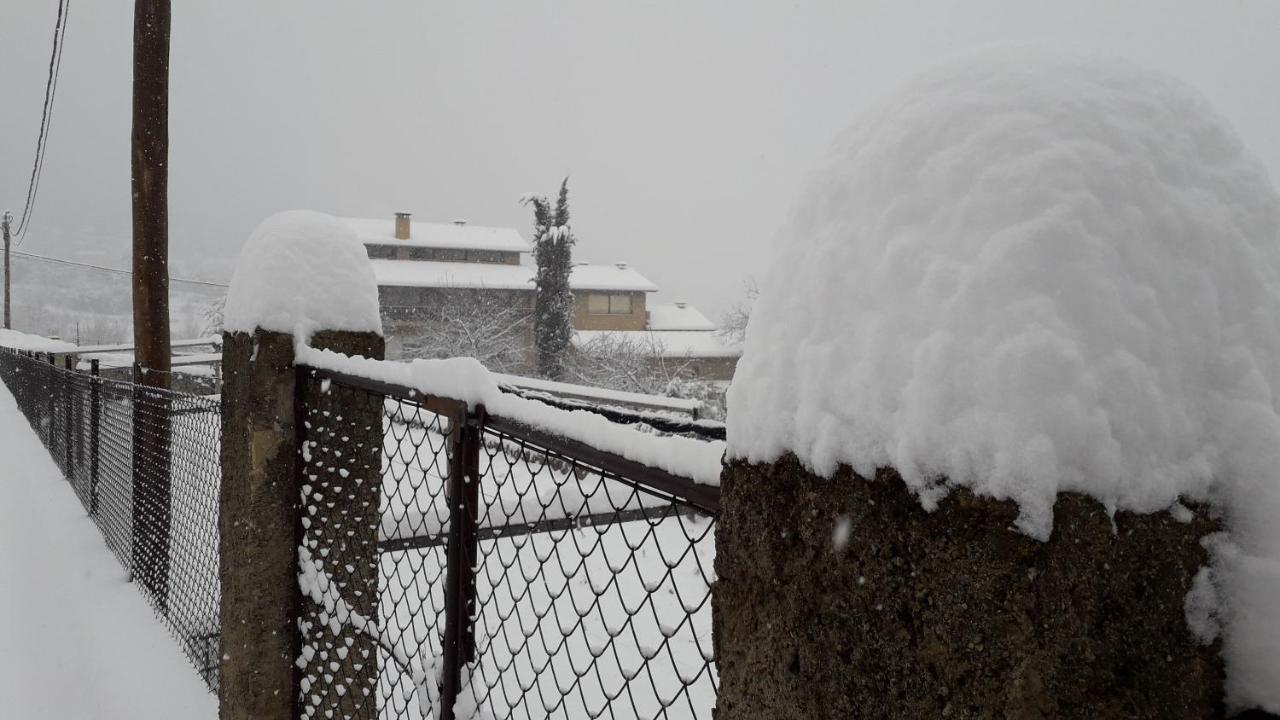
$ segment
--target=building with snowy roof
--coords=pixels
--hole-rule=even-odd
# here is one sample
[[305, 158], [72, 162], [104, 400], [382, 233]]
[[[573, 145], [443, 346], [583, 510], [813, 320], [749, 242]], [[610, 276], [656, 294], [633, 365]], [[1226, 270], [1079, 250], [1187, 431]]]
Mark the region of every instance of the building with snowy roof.
[[[414, 221], [409, 213], [400, 212], [387, 219], [343, 218], [364, 244], [373, 265], [390, 353], [402, 352], [403, 344], [437, 326], [444, 318], [461, 313], [490, 324], [489, 333], [501, 333], [521, 349], [490, 361], [503, 366], [515, 355], [532, 358], [532, 317], [535, 293], [535, 267], [525, 259], [533, 248], [515, 228], [475, 226], [461, 219], [446, 223]], [[572, 323], [581, 338], [574, 346], [585, 349], [603, 333], [619, 333], [636, 347], [652, 348], [655, 359], [690, 358], [699, 377], [704, 364], [711, 378], [729, 380], [740, 349], [722, 340], [714, 323], [684, 300], [667, 305], [651, 305], [647, 297], [659, 287], [627, 263], [593, 264], [579, 262], [573, 266], [569, 284], [574, 297]]]
[[610, 339], [618, 340], [631, 347], [641, 348], [656, 361], [665, 363], [680, 362], [684, 371], [697, 378], [718, 381], [731, 380], [742, 352], [742, 344], [725, 335], [715, 323], [686, 301], [680, 300], [670, 304], [656, 304], [649, 307], [645, 329], [638, 330], [578, 330], [573, 341], [576, 350], [589, 352], [595, 347], [607, 344]]

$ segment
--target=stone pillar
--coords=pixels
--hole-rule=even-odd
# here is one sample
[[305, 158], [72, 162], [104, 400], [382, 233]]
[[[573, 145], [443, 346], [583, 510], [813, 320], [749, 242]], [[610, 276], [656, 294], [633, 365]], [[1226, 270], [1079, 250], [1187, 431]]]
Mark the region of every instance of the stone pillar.
[[[303, 504], [304, 464], [301, 453], [307, 404], [319, 399], [300, 391], [294, 360], [294, 337], [258, 329], [254, 334], [232, 333], [224, 334], [223, 444], [220, 528], [221, 630], [220, 717], [226, 720], [298, 720], [302, 708], [299, 693], [303, 672], [300, 619], [315, 611], [301, 593], [299, 582], [299, 548], [303, 541]], [[382, 338], [374, 333], [321, 332], [312, 337], [313, 346], [380, 359], [383, 352]], [[348, 411], [330, 400], [323, 411], [357, 421], [366, 435], [376, 426], [380, 442], [381, 404], [377, 405], [377, 422], [365, 404]], [[359, 578], [350, 589], [376, 601], [376, 545], [367, 549], [372, 560], [357, 570]], [[357, 502], [334, 511], [364, 517], [364, 526], [377, 521], [377, 503]], [[373, 482], [367, 484], [375, 498], [379, 485]], [[376, 673], [376, 661], [369, 666]]]
[[1139, 515], [1119, 512], [1112, 521], [1099, 503], [1078, 495], [1059, 496], [1051, 540], [1040, 542], [1012, 530], [1017, 507], [957, 490], [935, 512], [925, 512], [894, 471], [867, 480], [843, 468], [832, 480], [815, 477], [791, 456], [771, 465], [729, 464], [723, 473], [713, 608], [721, 684], [717, 720], [799, 720], [868, 718], [1214, 718], [1223, 715], [1223, 671], [1218, 644], [1199, 645], [1186, 625], [1184, 601], [1196, 573], [1210, 560], [1199, 541], [1218, 527], [1199, 510], [1185, 523], [1166, 513]]

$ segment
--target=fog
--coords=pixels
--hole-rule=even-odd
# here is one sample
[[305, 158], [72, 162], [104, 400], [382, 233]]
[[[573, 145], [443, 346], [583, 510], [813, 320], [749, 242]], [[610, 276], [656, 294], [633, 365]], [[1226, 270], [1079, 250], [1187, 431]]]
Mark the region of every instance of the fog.
[[[174, 4], [171, 81], [171, 233], [177, 273], [225, 282], [237, 248], [257, 222], [276, 210], [304, 207], [342, 215], [383, 216], [404, 209], [419, 219], [513, 226], [530, 236], [531, 213], [516, 201], [525, 191], [553, 192], [562, 176], [570, 175], [578, 260], [630, 262], [661, 287], [660, 300], [687, 299], [714, 317], [739, 295], [744, 279], [767, 271], [771, 242], [803, 180], [838, 131], [913, 75], [963, 53], [994, 45], [1040, 46], [1130, 58], [1182, 78], [1207, 97], [1280, 178], [1280, 95], [1273, 86], [1280, 63], [1280, 4], [1273, 2], [974, 2], [668, 2], [636, 4], [591, 1], [470, 3], [190, 0]], [[128, 260], [132, 2], [76, 3], [72, 7], [46, 165], [33, 223], [21, 250], [119, 264]], [[0, 205], [21, 210], [38, 127], [56, 4], [47, 0], [5, 0], [0, 22]], [[76, 273], [70, 283], [90, 283], [93, 273]]]

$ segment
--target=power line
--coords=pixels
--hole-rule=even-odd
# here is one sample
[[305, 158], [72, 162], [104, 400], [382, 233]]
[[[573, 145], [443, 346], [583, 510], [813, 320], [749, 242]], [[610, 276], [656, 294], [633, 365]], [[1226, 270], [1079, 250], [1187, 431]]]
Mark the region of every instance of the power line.
[[[126, 276], [132, 276], [132, 271], [123, 269], [68, 260], [25, 252], [13, 251], [12, 255], [32, 260], [62, 265], [94, 270]], [[172, 283], [188, 284], [220, 288], [229, 288], [227, 284], [218, 283], [210, 281], [172, 277], [168, 279]]]
[[57, 19], [55, 26], [54, 39], [46, 85], [44, 102], [34, 161], [27, 196], [17, 232], [18, 237], [17, 246], [21, 245], [28, 229], [30, 217], [33, 211], [43, 167], [57, 84], [60, 73], [60, 67], [67, 23], [69, 16], [69, 0], [59, 0]]

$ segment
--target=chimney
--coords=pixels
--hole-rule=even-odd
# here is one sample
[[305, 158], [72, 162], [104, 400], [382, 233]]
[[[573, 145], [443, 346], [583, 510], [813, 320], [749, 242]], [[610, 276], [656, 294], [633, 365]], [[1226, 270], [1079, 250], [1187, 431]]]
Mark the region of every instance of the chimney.
[[455, 219], [452, 221], [455, 226], [464, 226], [468, 223], [466, 219]]
[[624, 270], [628, 268], [628, 263], [625, 261], [618, 261], [614, 263], [616, 268], [620, 270]]
[[404, 240], [410, 239], [410, 222], [411, 214], [406, 212], [395, 212], [395, 226], [394, 235], [395, 239]]

